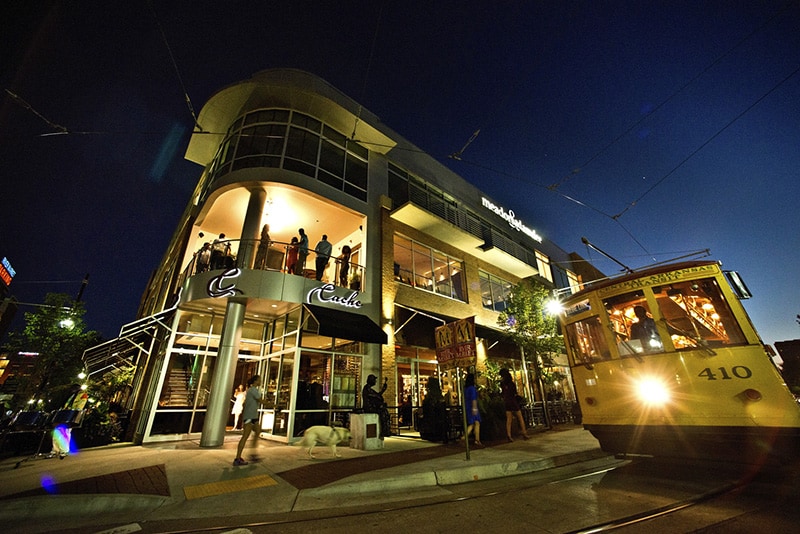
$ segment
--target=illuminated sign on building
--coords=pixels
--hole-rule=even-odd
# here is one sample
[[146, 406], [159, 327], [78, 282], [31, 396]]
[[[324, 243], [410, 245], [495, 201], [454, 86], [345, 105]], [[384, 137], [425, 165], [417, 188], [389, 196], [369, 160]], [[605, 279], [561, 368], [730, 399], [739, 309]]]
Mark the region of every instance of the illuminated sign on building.
[[494, 203], [483, 197], [482, 198], [482, 205], [499, 216], [507, 222], [509, 226], [518, 231], [522, 232], [541, 244], [543, 239], [536, 231], [528, 227], [521, 221], [516, 218], [513, 210], [506, 211], [503, 207], [495, 205]]
[[230, 297], [234, 296], [238, 293], [243, 293], [243, 291], [237, 288], [235, 282], [228, 285], [222, 286], [226, 279], [234, 279], [239, 277], [241, 273], [241, 269], [235, 268], [227, 270], [221, 274], [212, 278], [207, 285], [207, 294], [213, 298]]
[[315, 298], [318, 302], [334, 304], [348, 308], [360, 308], [362, 305], [361, 301], [356, 298], [360, 293], [354, 290], [348, 297], [341, 297], [334, 294], [336, 287], [332, 284], [328, 283], [314, 288], [309, 291], [307, 295], [307, 301], [310, 305]]
[[16, 274], [15, 270], [14, 270], [9, 261], [5, 256], [0, 263], [0, 280], [2, 280], [6, 286], [10, 285], [11, 281]]

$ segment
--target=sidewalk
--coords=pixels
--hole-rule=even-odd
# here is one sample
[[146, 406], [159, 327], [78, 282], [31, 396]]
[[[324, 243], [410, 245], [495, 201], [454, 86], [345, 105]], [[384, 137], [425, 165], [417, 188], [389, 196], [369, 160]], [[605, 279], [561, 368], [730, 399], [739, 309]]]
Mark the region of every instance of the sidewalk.
[[[559, 425], [550, 430], [530, 430], [530, 440], [487, 444], [485, 449], [470, 450], [470, 460], [466, 460], [466, 450], [463, 442], [444, 445], [411, 438], [386, 438], [383, 451], [364, 451], [339, 446], [342, 458], [332, 458], [328, 447], [317, 446], [314, 451], [316, 459], [309, 459], [302, 448], [262, 440], [256, 452], [261, 459], [240, 467], [231, 466], [239, 434], [230, 432], [221, 448], [201, 449], [197, 440], [135, 446], [125, 444], [86, 450], [62, 459], [31, 459], [14, 468], [22, 458], [7, 458], [0, 463], [0, 520], [5, 527], [14, 525], [27, 532], [45, 532], [64, 527], [64, 518], [69, 518], [69, 527], [150, 520], [182, 519], [263, 513], [280, 514], [337, 507], [357, 496], [360, 502], [387, 502], [417, 498], [445, 491], [441, 486], [534, 472], [607, 455], [590, 433], [575, 425]], [[114, 519], [101, 519], [106, 513]]]

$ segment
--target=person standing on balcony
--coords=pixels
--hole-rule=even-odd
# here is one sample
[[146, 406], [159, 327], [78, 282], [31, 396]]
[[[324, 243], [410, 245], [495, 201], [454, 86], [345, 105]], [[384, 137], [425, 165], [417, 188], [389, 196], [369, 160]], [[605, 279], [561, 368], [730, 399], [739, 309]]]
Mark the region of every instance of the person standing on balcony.
[[254, 269], [259, 269], [264, 270], [267, 266], [267, 257], [270, 243], [269, 226], [268, 224], [264, 224], [261, 231], [260, 239], [254, 263]]
[[286, 270], [287, 274], [296, 274], [296, 266], [298, 259], [298, 246], [299, 246], [297, 237], [293, 236], [291, 239], [291, 242], [287, 249], [286, 264]]
[[211, 245], [209, 242], [205, 242], [202, 247], [197, 253], [196, 258], [197, 256], [196, 274], [204, 272], [208, 270], [211, 256]]
[[327, 239], [327, 235], [323, 233], [322, 240], [315, 246], [316, 262], [315, 260], [316, 268], [316, 280], [321, 281], [325, 269], [328, 265], [332, 250], [332, 245]]
[[231, 246], [225, 241], [225, 234], [221, 233], [218, 238], [214, 240], [211, 249], [211, 269], [219, 269], [224, 268], [225, 258], [227, 249]]
[[305, 233], [304, 228], [298, 229], [300, 236], [298, 247], [298, 259], [296, 263], [295, 274], [299, 274], [301, 276], [305, 276], [305, 269], [306, 259], [309, 253], [309, 242], [308, 237]]
[[342, 287], [348, 287], [348, 279], [350, 263], [351, 249], [348, 245], [342, 246], [342, 254], [338, 259], [340, 264], [339, 277], [339, 282]]

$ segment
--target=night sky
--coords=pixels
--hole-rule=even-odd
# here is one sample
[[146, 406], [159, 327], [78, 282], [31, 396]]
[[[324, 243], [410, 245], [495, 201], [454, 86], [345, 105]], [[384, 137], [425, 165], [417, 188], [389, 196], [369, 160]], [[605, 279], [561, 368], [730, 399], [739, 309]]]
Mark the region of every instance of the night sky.
[[[183, 158], [194, 123], [185, 94], [197, 114], [213, 92], [268, 68], [298, 68], [320, 76], [378, 116], [393, 129], [487, 193], [528, 225], [566, 250], [580, 253], [609, 275], [621, 268], [580, 243], [582, 236], [633, 268], [708, 248], [725, 269], [738, 270], [755, 296], [744, 304], [765, 342], [800, 338], [794, 315], [800, 313], [798, 211], [800, 186], [800, 1], [716, 2], [302, 2], [85, 2], [4, 2], [0, 10], [0, 174], [0, 256], [7, 256], [18, 273], [10, 289], [21, 302], [40, 303], [48, 291], [76, 294], [86, 273], [91, 277], [83, 297], [88, 327], [114, 338], [122, 324], [133, 321], [150, 274], [158, 264], [202, 169]], [[481, 132], [457, 160], [447, 157], [461, 149], [476, 130]]]

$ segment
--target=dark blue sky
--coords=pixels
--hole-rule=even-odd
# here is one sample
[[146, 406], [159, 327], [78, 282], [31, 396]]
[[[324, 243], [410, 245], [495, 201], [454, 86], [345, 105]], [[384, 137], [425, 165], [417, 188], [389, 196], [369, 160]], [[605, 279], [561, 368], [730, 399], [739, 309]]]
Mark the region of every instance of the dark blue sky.
[[[45, 292], [77, 293], [84, 274], [91, 273], [85, 296], [88, 326], [112, 338], [122, 324], [134, 320], [140, 296], [163, 252], [202, 169], [182, 159], [193, 124], [183, 86], [197, 113], [216, 90], [270, 67], [300, 68], [322, 77], [376, 114], [393, 129], [478, 186], [530, 226], [568, 251], [577, 251], [611, 274], [619, 267], [581, 245], [581, 235], [633, 268], [705, 248], [728, 269], [740, 271], [755, 296], [744, 304], [766, 343], [800, 337], [795, 315], [800, 313], [798, 211], [800, 180], [800, 2], [744, 2], [518, 2], [512, 9], [490, 2], [282, 2], [156, 2], [155, 14], [146, 1], [122, 6], [98, 2], [32, 2], [0, 7], [0, 156], [3, 188], [0, 198], [0, 256], [8, 256], [18, 273], [10, 289], [22, 302], [42, 302]], [[446, 157], [461, 148], [477, 128], [481, 132], [458, 161]], [[5, 91], [13, 92], [51, 123], [42, 119]], [[69, 134], [44, 136], [65, 127]], [[182, 77], [177, 77], [170, 51]]]

